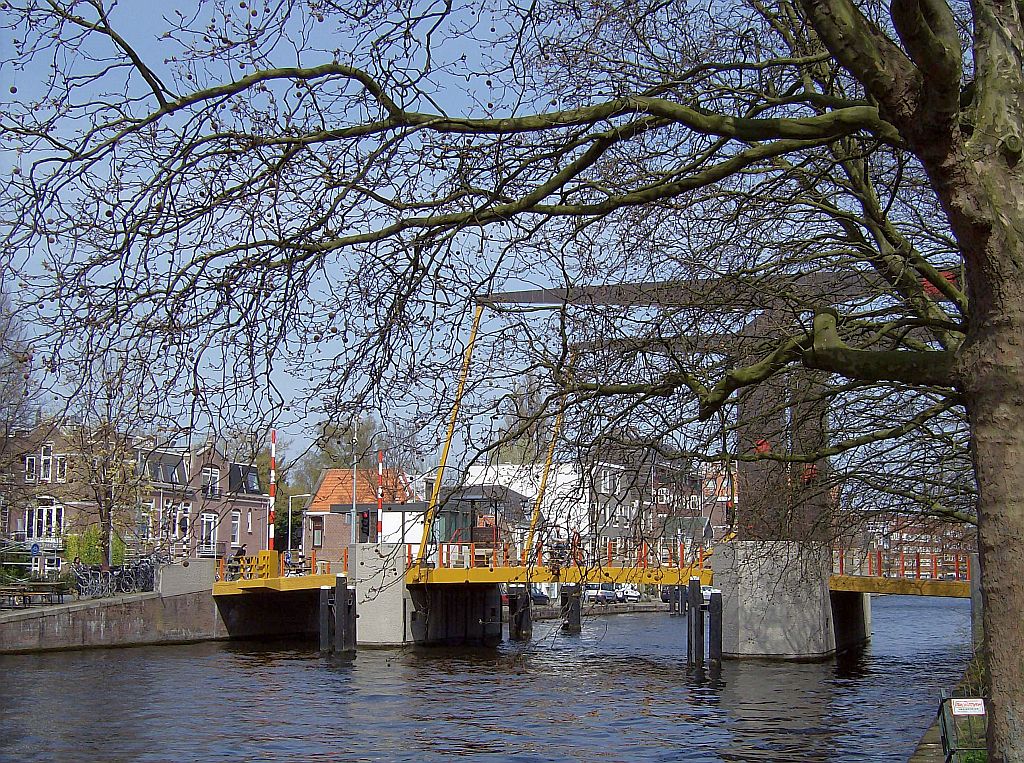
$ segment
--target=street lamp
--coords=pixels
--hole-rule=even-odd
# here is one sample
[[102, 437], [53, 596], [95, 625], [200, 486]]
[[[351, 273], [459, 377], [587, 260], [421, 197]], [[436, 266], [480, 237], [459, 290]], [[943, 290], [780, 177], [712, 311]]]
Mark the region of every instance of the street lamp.
[[292, 548], [292, 500], [297, 497], [302, 498], [307, 498], [312, 497], [312, 494], [298, 494], [294, 495], [289, 495], [288, 500], [288, 516], [287, 539], [287, 548], [289, 555]]

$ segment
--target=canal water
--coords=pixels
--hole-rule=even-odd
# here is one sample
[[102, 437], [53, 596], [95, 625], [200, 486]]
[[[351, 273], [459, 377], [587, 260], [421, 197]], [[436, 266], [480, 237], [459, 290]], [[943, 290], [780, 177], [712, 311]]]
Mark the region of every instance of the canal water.
[[497, 650], [362, 650], [354, 663], [320, 657], [311, 643], [228, 643], [0, 656], [0, 762], [239, 761], [603, 761], [905, 761], [934, 717], [939, 689], [954, 686], [970, 658], [968, 601], [889, 596], [873, 598], [874, 638], [868, 649], [850, 658], [814, 664], [786, 664], [761, 661], [727, 662], [718, 682], [687, 673], [683, 620], [659, 613], [586, 618], [581, 637], [561, 636], [554, 622], [537, 622], [534, 641], [527, 645], [504, 644]]

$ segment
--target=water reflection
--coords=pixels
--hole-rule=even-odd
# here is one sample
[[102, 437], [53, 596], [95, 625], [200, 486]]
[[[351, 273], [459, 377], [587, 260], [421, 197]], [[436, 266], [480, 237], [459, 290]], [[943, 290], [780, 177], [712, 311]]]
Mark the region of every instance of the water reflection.
[[0, 657], [0, 761], [441, 761], [455, 758], [486, 761], [886, 761], [906, 759], [933, 714], [938, 688], [954, 684], [968, 657], [967, 602], [888, 597], [874, 601], [874, 641], [865, 652], [821, 664], [783, 664], [758, 661], [728, 662], [719, 682], [691, 674], [686, 668], [683, 620], [660, 614], [588, 619], [579, 637], [562, 635], [556, 623], [536, 623], [536, 639], [528, 645], [504, 644], [497, 650], [362, 650], [355, 661], [321, 658], [308, 643], [231, 643]]

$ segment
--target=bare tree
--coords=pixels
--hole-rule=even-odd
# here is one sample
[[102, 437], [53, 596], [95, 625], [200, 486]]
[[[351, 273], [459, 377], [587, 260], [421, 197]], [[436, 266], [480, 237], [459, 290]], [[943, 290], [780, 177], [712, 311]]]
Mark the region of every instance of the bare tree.
[[[784, 465], [826, 463], [829, 470], [869, 476], [864, 464], [899, 460], [905, 503], [952, 515], [977, 516], [982, 559], [987, 663], [991, 680], [989, 760], [1024, 758], [1024, 736], [1019, 728], [1024, 563], [1014, 542], [1024, 531], [1018, 454], [1022, 444], [1022, 242], [1022, 12], [1019, 2], [948, 4], [939, 0], [687, 3], [542, 2], [525, 7], [497, 2], [458, 6], [285, 2], [270, 9], [214, 2], [192, 17], [170, 16], [157, 43], [122, 29], [121, 11], [98, 0], [46, 4], [10, 0], [2, 13], [14, 37], [15, 96], [0, 107], [3, 143], [19, 153], [4, 199], [4, 249], [24, 275], [19, 307], [37, 316], [50, 365], [65, 357], [77, 336], [118, 336], [144, 357], [172, 399], [188, 405], [215, 375], [220, 398], [287, 414], [281, 378], [311, 380], [303, 395], [340, 422], [399, 399], [428, 416], [450, 393], [456, 347], [449, 334], [473, 299], [498, 290], [536, 286], [563, 290], [561, 305], [546, 315], [510, 313], [485, 326], [490, 341], [480, 356], [489, 378], [472, 380], [470, 414], [495, 409], [488, 388], [532, 368], [543, 369], [584, 420], [603, 428], [636, 422], [691, 443], [702, 437], [736, 458]], [[820, 410], [834, 409], [828, 442], [781, 437], [784, 410]], [[757, 397], [770, 449], [753, 448], [751, 422], [732, 410]], [[575, 285], [649, 284], [612, 299], [570, 292]], [[956, 468], [942, 485], [928, 461]], [[967, 443], [978, 490], [963, 475]], [[569, 365], [574, 345], [597, 348]], [[923, 441], [934, 453], [917, 462]]]

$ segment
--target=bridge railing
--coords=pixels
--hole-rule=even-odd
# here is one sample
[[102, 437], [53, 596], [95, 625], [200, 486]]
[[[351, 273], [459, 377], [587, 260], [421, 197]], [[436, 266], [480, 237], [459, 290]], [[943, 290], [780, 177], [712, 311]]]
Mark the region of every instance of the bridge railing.
[[[680, 569], [693, 566], [704, 568], [707, 552], [701, 548], [689, 552], [680, 544], [640, 544], [634, 549], [610, 542], [598, 552], [575, 544], [536, 545], [533, 553], [528, 555], [524, 545], [512, 543], [485, 544], [466, 542], [439, 543], [426, 560], [438, 568], [455, 569], [534, 566], [550, 568], [579, 566], [584, 567], [633, 567], [642, 569], [664, 567]], [[417, 546], [406, 544], [406, 564], [411, 567], [416, 556]]]
[[221, 557], [218, 563], [216, 578], [217, 582], [228, 581], [266, 579], [283, 575], [283, 558], [279, 552], [270, 550], [261, 550], [256, 555]]
[[833, 573], [841, 575], [896, 578], [926, 580], [948, 580], [969, 581], [972, 577], [970, 554], [954, 552], [940, 554], [895, 552], [878, 549], [835, 549], [833, 553]]

